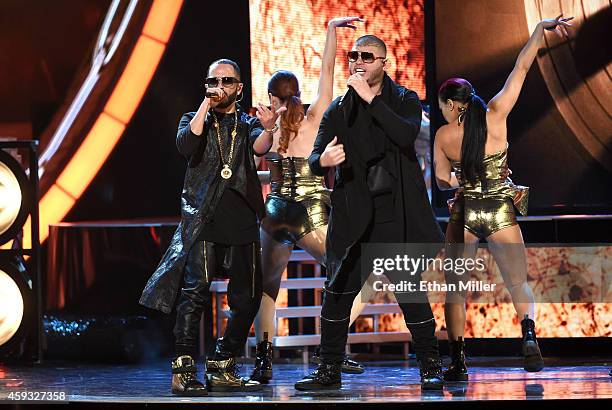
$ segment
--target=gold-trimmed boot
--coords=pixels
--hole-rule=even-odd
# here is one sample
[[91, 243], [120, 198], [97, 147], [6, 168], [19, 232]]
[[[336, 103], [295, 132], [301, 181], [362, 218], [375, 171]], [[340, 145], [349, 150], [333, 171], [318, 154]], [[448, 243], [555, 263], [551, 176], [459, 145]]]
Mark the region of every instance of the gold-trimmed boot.
[[239, 373], [236, 361], [234, 357], [227, 358], [229, 359], [218, 360], [206, 359], [206, 375], [210, 388], [210, 392], [233, 392], [256, 391], [262, 389], [262, 385], [256, 381], [241, 377]]
[[208, 394], [206, 386], [197, 379], [197, 370], [195, 362], [191, 356], [187, 355], [183, 355], [172, 361], [172, 393], [176, 395], [185, 396], [205, 396]]

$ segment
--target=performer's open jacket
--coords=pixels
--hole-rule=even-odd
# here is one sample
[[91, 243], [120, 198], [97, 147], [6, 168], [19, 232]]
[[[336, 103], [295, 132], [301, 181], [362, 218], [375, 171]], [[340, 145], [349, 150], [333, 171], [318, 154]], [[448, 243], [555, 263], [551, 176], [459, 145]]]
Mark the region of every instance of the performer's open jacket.
[[[183, 273], [188, 253], [197, 239], [202, 228], [210, 219], [225, 189], [230, 187], [242, 195], [261, 221], [265, 213], [260, 182], [258, 178], [254, 158], [253, 143], [263, 130], [261, 123], [255, 118], [249, 117], [238, 105], [238, 115], [237, 136], [233, 161], [231, 167], [233, 175], [227, 181], [220, 176], [221, 169], [219, 148], [210, 111], [207, 115], [202, 136], [197, 136], [191, 130], [190, 123], [196, 112], [190, 112], [183, 115], [179, 124], [176, 142], [179, 152], [187, 158], [188, 164], [181, 196], [181, 220], [168, 248], [161, 261], [144, 288], [140, 301], [142, 305], [168, 313], [173, 309], [178, 290], [182, 284]], [[229, 142], [228, 130], [232, 129], [234, 122], [234, 115], [226, 115], [221, 122], [221, 139]], [[203, 263], [192, 268], [203, 270]], [[223, 155], [228, 155], [226, 147]]]
[[416, 93], [396, 84], [385, 74], [381, 93], [368, 104], [359, 98], [355, 91], [351, 89], [342, 97], [335, 99], [324, 114], [309, 163], [314, 174], [325, 175], [329, 170], [321, 166], [319, 160], [327, 145], [337, 136], [339, 144], [343, 144], [346, 156], [345, 162], [336, 167], [333, 191], [331, 195], [332, 210], [328, 227], [326, 250], [326, 260], [328, 280], [332, 281], [341, 270], [351, 247], [358, 243], [371, 221], [373, 213], [373, 204], [369, 182], [373, 163], [382, 166], [389, 179], [393, 198], [394, 220], [398, 228], [397, 243], [442, 243], [443, 237], [430, 204], [422, 172], [417, 159], [414, 144], [420, 129], [422, 109]]

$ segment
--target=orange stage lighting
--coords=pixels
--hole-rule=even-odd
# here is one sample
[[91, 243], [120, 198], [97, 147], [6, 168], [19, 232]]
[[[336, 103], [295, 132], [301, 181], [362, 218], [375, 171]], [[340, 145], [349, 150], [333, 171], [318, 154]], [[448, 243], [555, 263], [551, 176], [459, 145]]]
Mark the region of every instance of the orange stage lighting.
[[96, 175], [98, 170], [102, 165], [120, 138], [125, 128], [125, 124], [103, 112], [93, 126], [87, 137], [81, 145], [72, 159], [65, 168], [57, 180], [56, 184], [60, 187], [74, 199], [78, 199]]
[[[98, 172], [114, 148], [141, 101], [157, 68], [176, 23], [183, 1], [179, 0], [155, 0], [151, 7], [140, 36], [124, 69], [106, 105], [74, 156], [60, 175], [56, 183], [44, 195], [40, 201], [40, 239], [42, 243], [48, 236], [48, 225], [60, 222], [70, 210]], [[31, 223], [28, 219], [24, 233], [24, 245], [28, 247], [31, 241], [27, 227]]]
[[129, 122], [140, 102], [154, 74], [165, 48], [165, 44], [143, 35], [141, 35], [123, 72], [104, 110], [108, 114], [125, 124]]

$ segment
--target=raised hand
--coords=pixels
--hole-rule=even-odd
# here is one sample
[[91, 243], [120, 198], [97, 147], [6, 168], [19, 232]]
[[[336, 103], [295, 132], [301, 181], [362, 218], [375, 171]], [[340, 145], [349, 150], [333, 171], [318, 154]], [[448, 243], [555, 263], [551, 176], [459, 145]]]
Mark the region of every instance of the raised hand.
[[341, 17], [335, 18], [329, 21], [328, 24], [328, 28], [345, 27], [352, 28], [350, 29], [356, 30], [357, 28], [358, 27], [351, 23], [356, 22], [365, 22], [365, 20], [359, 17], [354, 16], [356, 17]]
[[336, 136], [326, 147], [324, 151], [321, 155], [319, 159], [320, 165], [323, 167], [331, 167], [339, 165], [345, 161], [345, 154], [343, 144], [337, 144], [338, 140]]
[[283, 112], [287, 110], [287, 108], [283, 106], [275, 111], [270, 110], [269, 108], [260, 103], [258, 103], [256, 116], [260, 121], [266, 130], [270, 130], [274, 128], [278, 118]]
[[224, 99], [226, 95], [225, 91], [221, 88], [213, 87], [209, 87], [211, 88], [206, 88], [206, 94], [212, 96], [205, 96], [203, 103], [210, 107], [215, 107]]
[[562, 13], [554, 19], [543, 20], [538, 23], [529, 40], [520, 52], [514, 67], [507, 79], [502, 89], [489, 101], [488, 108], [493, 117], [497, 118], [505, 127], [505, 122], [507, 117], [516, 103], [522, 88], [528, 72], [536, 57], [537, 52], [544, 37], [544, 30], [552, 31], [556, 31], [558, 35], [568, 35], [567, 27], [571, 27], [570, 21], [574, 17], [562, 18]]
[[551, 31], [555, 31], [562, 38], [564, 34], [566, 37], [570, 37], [568, 32], [567, 27], [571, 27], [572, 25], [569, 21], [575, 18], [574, 17], [562, 18], [563, 14], [561, 14], [554, 19], [550, 19], [542, 20], [539, 24], [546, 30]]

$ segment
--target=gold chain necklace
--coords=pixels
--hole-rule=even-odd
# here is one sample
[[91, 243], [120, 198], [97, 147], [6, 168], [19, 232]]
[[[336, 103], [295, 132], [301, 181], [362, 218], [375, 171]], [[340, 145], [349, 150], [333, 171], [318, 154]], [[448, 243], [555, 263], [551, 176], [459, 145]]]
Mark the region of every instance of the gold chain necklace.
[[235, 121], [233, 129], [231, 133], [232, 140], [231, 143], [229, 153], [227, 160], [224, 160], [223, 148], [220, 133], [220, 125], [216, 115], [213, 110], [212, 113], [214, 119], [214, 123], [217, 133], [217, 137], [219, 148], [221, 160], [223, 164], [220, 174], [223, 179], [227, 179], [231, 178], [232, 174], [231, 166], [235, 143], [237, 132], [237, 121], [238, 123], [237, 111], [235, 111]]

